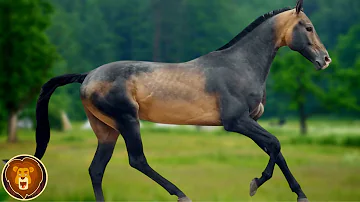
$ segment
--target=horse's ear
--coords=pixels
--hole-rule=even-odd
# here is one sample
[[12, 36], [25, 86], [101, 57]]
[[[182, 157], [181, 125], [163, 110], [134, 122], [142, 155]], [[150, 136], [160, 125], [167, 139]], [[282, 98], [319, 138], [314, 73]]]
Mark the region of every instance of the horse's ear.
[[301, 10], [302, 12], [303, 9], [303, 0], [297, 0], [296, 7], [296, 13], [299, 14]]

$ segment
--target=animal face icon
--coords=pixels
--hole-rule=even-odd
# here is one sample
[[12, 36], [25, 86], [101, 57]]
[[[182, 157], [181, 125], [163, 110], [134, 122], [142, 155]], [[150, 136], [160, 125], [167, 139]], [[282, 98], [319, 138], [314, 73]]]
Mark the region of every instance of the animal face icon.
[[3, 171], [1, 180], [5, 188], [9, 195], [17, 199], [31, 199], [39, 195], [44, 189], [46, 185], [47, 179], [47, 175], [46, 170], [44, 166], [41, 161], [31, 156], [25, 156], [19, 155], [14, 159], [10, 160], [5, 166]]
[[24, 165], [26, 163], [23, 163], [23, 165], [16, 166], [18, 165], [14, 165], [13, 167], [13, 171], [16, 172], [15, 180], [15, 184], [17, 184], [20, 190], [26, 190], [29, 188], [29, 184], [31, 184], [31, 177], [30, 173], [34, 172], [34, 167], [31, 166], [27, 167], [18, 167]]

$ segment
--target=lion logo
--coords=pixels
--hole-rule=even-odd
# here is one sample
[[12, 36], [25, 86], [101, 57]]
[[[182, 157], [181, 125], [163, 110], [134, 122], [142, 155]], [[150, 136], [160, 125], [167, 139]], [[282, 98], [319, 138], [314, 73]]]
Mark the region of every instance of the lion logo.
[[19, 155], [14, 157], [7, 162], [4, 168], [2, 173], [2, 177], [1, 181], [5, 189], [9, 195], [16, 199], [25, 201], [26, 200], [30, 200], [35, 198], [41, 194], [45, 188], [47, 183], [47, 173], [45, 167], [40, 160], [33, 156], [29, 155]]

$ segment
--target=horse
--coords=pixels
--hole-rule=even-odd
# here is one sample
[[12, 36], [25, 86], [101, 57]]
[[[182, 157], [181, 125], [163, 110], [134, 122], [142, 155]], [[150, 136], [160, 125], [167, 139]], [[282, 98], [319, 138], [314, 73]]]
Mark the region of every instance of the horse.
[[75, 74], [68, 74], [52, 78], [42, 86], [36, 109], [36, 145], [35, 157], [41, 159], [45, 153], [50, 137], [50, 128], [48, 118], [48, 105], [50, 97], [57, 87], [72, 83], [81, 83], [80, 92], [81, 101], [92, 128], [98, 140], [97, 149], [88, 171], [91, 178], [94, 194], [97, 201], [104, 201], [102, 186], [102, 179], [107, 165], [112, 156], [115, 145], [120, 133], [126, 146], [130, 166], [143, 173], [161, 186], [171, 195], [176, 195], [179, 202], [192, 201], [179, 188], [150, 167], [144, 154], [139, 125], [141, 120], [159, 123], [185, 125], [223, 126], [224, 130], [241, 134], [253, 140], [263, 151], [269, 155], [269, 160], [266, 167], [259, 178], [254, 178], [250, 184], [250, 195], [253, 196], [259, 188], [272, 177], [275, 164], [279, 166], [292, 191], [297, 194], [297, 202], [307, 202], [307, 198], [301, 187], [291, 172], [282, 153], [279, 140], [272, 134], [259, 125], [257, 121], [264, 112], [266, 88], [266, 82], [271, 65], [279, 48], [287, 46], [292, 50], [298, 52], [308, 60], [314, 64], [316, 70], [321, 70], [327, 68], [331, 62], [328, 52], [318, 36], [312, 23], [303, 10], [303, 0], [297, 0], [295, 8], [283, 8], [269, 12], [259, 17], [229, 42], [220, 48], [192, 60], [180, 63], [167, 63], [144, 61], [117, 61], [102, 65], [87, 73]]

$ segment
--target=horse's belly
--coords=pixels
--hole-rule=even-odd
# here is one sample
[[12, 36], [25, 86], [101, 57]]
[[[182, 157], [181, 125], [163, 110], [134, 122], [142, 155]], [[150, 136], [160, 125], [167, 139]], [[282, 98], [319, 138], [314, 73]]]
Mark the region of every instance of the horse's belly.
[[169, 100], [149, 99], [142, 102], [138, 102], [139, 106], [139, 117], [141, 120], [145, 120], [158, 123], [172, 124], [185, 125], [221, 125], [219, 113], [215, 98], [207, 100], [204, 99], [190, 101], [184, 100]]
[[139, 106], [139, 119], [160, 123], [188, 125], [220, 125], [219, 109], [216, 96], [209, 93], [205, 90], [205, 77], [202, 72], [195, 68], [184, 68], [175, 66], [171, 68], [159, 68], [150, 73], [137, 76], [130, 83], [129, 89], [132, 89], [135, 101]]

